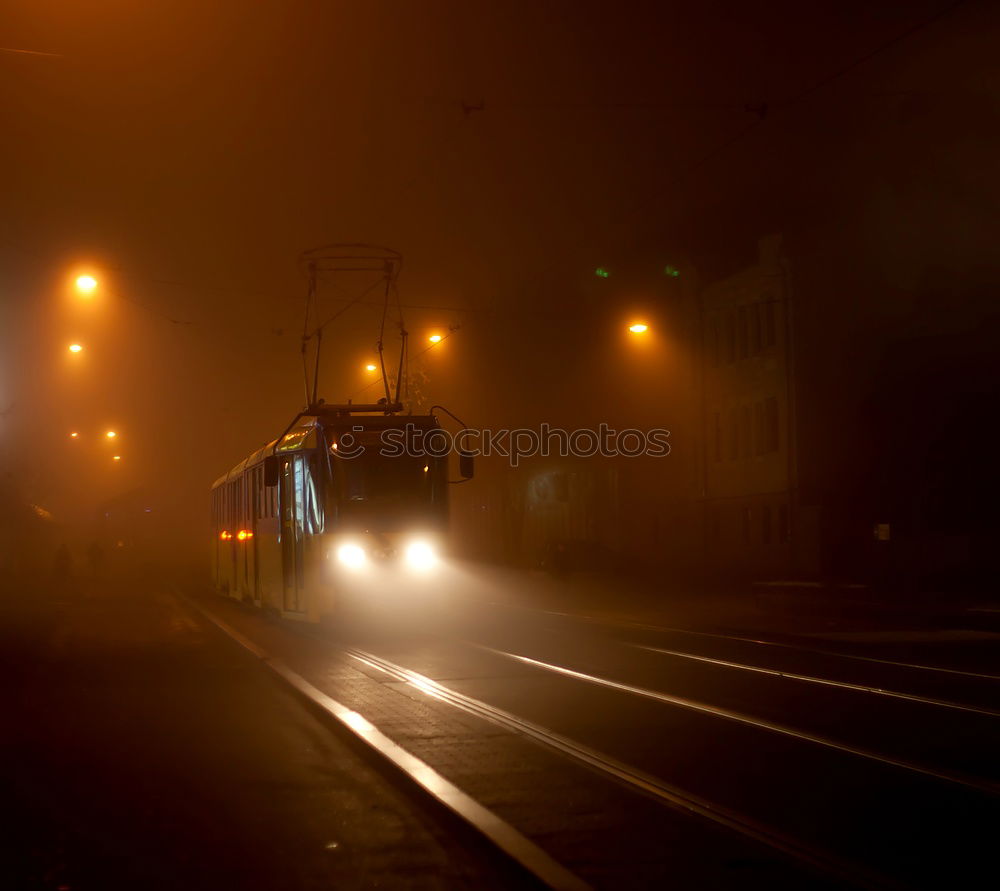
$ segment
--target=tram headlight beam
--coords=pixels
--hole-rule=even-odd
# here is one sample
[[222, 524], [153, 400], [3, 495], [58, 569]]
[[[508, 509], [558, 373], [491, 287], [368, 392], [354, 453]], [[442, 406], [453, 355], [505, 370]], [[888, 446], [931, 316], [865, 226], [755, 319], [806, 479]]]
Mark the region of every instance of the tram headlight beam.
[[336, 555], [339, 563], [349, 569], [354, 570], [358, 570], [364, 567], [367, 562], [367, 556], [363, 548], [359, 545], [355, 543], [344, 543], [337, 548]]
[[432, 569], [438, 564], [438, 556], [434, 547], [427, 541], [417, 540], [408, 544], [404, 552], [404, 559], [407, 566], [411, 569], [422, 572]]

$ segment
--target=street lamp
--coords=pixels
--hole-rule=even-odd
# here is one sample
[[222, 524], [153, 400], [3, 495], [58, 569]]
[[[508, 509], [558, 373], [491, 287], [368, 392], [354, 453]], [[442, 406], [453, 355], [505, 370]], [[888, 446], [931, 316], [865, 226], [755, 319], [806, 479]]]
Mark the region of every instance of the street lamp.
[[97, 280], [91, 275], [85, 274], [77, 277], [75, 281], [75, 286], [78, 292], [84, 295], [90, 295], [97, 287]]
[[117, 455], [114, 455], [113, 457], [113, 461], [117, 461], [116, 462], [121, 460], [121, 456]]
[[70, 438], [76, 439], [79, 437], [79, 433], [75, 431], [74, 431], [70, 433]]
[[108, 439], [112, 439], [116, 438], [117, 434], [114, 430], [110, 430], [106, 432], [106, 436]]
[[634, 334], [645, 334], [648, 330], [648, 325], [644, 323], [638, 322], [629, 326], [629, 331]]
[[82, 345], [76, 343], [72, 343], [68, 348], [71, 353], [80, 353], [83, 349]]
[[431, 344], [436, 344], [442, 341], [443, 337], [441, 334], [432, 334], [428, 339]]
[[366, 371], [371, 372], [373, 372], [377, 370], [377, 366], [374, 364], [370, 363], [365, 366]]

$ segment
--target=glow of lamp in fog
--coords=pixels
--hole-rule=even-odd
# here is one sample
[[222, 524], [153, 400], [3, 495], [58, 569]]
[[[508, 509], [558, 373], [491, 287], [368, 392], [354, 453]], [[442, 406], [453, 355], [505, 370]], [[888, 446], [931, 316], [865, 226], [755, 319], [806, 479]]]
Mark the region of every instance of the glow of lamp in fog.
[[634, 334], [640, 334], [648, 332], [648, 325], [641, 323], [636, 323], [629, 326], [629, 331]]
[[437, 344], [443, 339], [442, 335], [438, 334], [433, 334], [427, 339], [433, 344]]
[[116, 437], [117, 435], [118, 434], [114, 431], [110, 430], [105, 434], [108, 439], [112, 439]]
[[377, 370], [377, 366], [374, 364], [369, 363], [365, 367], [368, 372], [373, 372]]
[[73, 353], [80, 353], [83, 349], [82, 345], [75, 343], [69, 346], [69, 351]]
[[70, 438], [71, 438], [75, 439], [79, 437], [79, 433], [75, 431], [74, 431], [70, 433]]
[[121, 456], [117, 455], [114, 455], [113, 457], [113, 461], [117, 461], [116, 462], [121, 460]]
[[89, 295], [97, 288], [97, 281], [92, 275], [81, 275], [76, 278], [75, 283], [76, 289], [82, 294]]

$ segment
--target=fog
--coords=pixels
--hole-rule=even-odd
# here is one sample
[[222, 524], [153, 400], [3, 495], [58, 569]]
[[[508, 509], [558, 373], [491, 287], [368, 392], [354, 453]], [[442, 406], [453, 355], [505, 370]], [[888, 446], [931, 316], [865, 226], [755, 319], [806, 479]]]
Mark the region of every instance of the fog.
[[[801, 481], [820, 500], [849, 473], [868, 480], [872, 465], [866, 413], [880, 381], [892, 344], [949, 328], [960, 336], [992, 316], [996, 229], [997, 65], [989, 36], [996, 17], [987, 3], [944, 14], [935, 3], [664, 6], [660, 4], [266, 3], [103, 3], [18, 2], [5, 21], [0, 58], [3, 190], [0, 224], [0, 287], [3, 295], [0, 441], [11, 499], [43, 508], [82, 542], [106, 501], [135, 497], [165, 517], [156, 534], [168, 558], [200, 559], [210, 482], [281, 431], [303, 402], [300, 342], [306, 282], [296, 261], [303, 250], [340, 241], [386, 245], [403, 255], [398, 297], [411, 338], [410, 377], [418, 410], [440, 402], [474, 427], [610, 423], [672, 430], [673, 455], [651, 471], [623, 468], [619, 509], [641, 527], [670, 504], [696, 501], [701, 426], [697, 398], [698, 299], [703, 287], [754, 261], [759, 238], [780, 233], [795, 277], [797, 337], [814, 361], [799, 366], [799, 397], [819, 409], [802, 418], [802, 448], [838, 453]], [[326, 329], [319, 392], [328, 402], [367, 398], [381, 306], [377, 292]], [[319, 298], [333, 311], [358, 294], [358, 280], [323, 282]], [[652, 338], [639, 350], [618, 332], [636, 317], [650, 320]], [[83, 271], [101, 282], [91, 299], [80, 299], [71, 282]], [[480, 481], [510, 471], [483, 461]], [[394, 361], [399, 342], [390, 323], [385, 351]], [[426, 350], [427, 335], [449, 333], [438, 349]], [[661, 275], [668, 264], [684, 273], [674, 281]], [[118, 431], [110, 463], [106, 429]], [[475, 499], [474, 484], [455, 499]]]

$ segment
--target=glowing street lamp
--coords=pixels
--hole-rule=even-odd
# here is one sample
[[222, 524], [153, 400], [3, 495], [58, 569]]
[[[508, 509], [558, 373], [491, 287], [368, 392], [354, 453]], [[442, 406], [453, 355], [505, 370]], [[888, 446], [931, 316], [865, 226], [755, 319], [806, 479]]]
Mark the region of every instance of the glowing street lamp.
[[68, 348], [70, 352], [75, 354], [82, 352], [83, 348], [80, 344], [76, 343], [72, 343]]
[[645, 334], [648, 330], [648, 325], [644, 323], [635, 323], [630, 325], [628, 330], [634, 334]]
[[70, 433], [70, 438], [75, 439], [79, 438], [79, 433], [75, 431], [74, 431]]
[[121, 456], [117, 455], [114, 455], [113, 457], [113, 461], [117, 462], [121, 460]]
[[377, 370], [377, 366], [374, 364], [370, 363], [365, 366], [366, 371], [371, 372], [373, 372]]
[[105, 435], [108, 439], [112, 439], [116, 438], [117, 434], [114, 430], [108, 430]]
[[84, 274], [77, 277], [75, 281], [75, 286], [78, 292], [84, 295], [90, 295], [97, 287], [98, 282], [93, 276]]
[[428, 339], [431, 344], [436, 344], [442, 341], [443, 337], [441, 334], [432, 334]]

